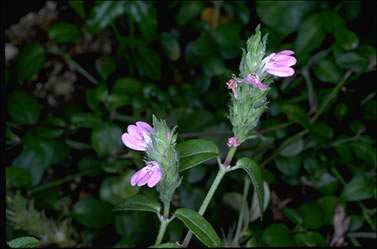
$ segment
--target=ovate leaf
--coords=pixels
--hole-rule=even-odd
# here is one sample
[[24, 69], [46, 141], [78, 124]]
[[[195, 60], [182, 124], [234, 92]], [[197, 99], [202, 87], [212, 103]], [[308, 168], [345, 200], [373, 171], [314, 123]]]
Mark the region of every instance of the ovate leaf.
[[7, 245], [11, 248], [33, 248], [38, 246], [39, 244], [39, 240], [33, 237], [27, 236], [23, 237], [20, 237], [7, 242]]
[[82, 35], [82, 33], [80, 29], [77, 25], [71, 23], [65, 22], [60, 22], [55, 24], [48, 29], [48, 34], [50, 39], [54, 40], [58, 43], [63, 43], [74, 42], [80, 39]]
[[140, 211], [153, 212], [159, 214], [161, 207], [160, 202], [159, 204], [158, 200], [150, 196], [139, 194], [134, 196], [133, 196], [119, 203], [113, 210], [116, 211]]
[[22, 48], [19, 53], [17, 57], [16, 66], [16, 71], [17, 79], [22, 80], [31, 80], [35, 74], [37, 74], [44, 65], [46, 58], [46, 54], [44, 48], [37, 44], [29, 44]]
[[79, 200], [73, 208], [73, 216], [76, 221], [85, 226], [91, 228], [98, 228], [96, 229], [102, 228], [113, 222], [112, 206], [106, 202], [104, 202], [91, 197]]
[[204, 244], [208, 247], [221, 247], [221, 240], [215, 231], [212, 226], [205, 218], [195, 211], [191, 209], [185, 208], [177, 209], [174, 215], [185, 224], [196, 237]]
[[30, 125], [35, 124], [38, 120], [40, 115], [41, 109], [40, 105], [36, 99], [36, 98], [30, 95], [23, 91], [16, 91], [11, 93], [8, 100], [8, 112], [11, 118], [16, 122], [20, 124], [25, 124]]
[[215, 143], [207, 140], [199, 139], [192, 139], [194, 140], [189, 140], [181, 143], [177, 145], [177, 150], [179, 154], [180, 160], [180, 171], [182, 171], [193, 167], [199, 165], [204, 162], [211, 159], [215, 158], [219, 155], [219, 151]]

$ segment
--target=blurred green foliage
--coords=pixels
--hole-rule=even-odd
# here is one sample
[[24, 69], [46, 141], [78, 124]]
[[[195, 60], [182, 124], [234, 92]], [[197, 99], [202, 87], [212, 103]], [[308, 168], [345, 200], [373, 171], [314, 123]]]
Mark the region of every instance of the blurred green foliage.
[[[35, 200], [36, 208], [46, 211], [49, 217], [58, 221], [72, 219], [76, 229], [75, 244], [82, 246], [104, 246], [127, 247], [152, 245], [157, 231], [157, 218], [148, 213], [120, 212], [112, 211], [119, 200], [131, 198], [139, 191], [155, 195], [152, 189], [130, 187], [130, 175], [143, 164], [141, 154], [126, 149], [119, 139], [130, 123], [140, 120], [151, 122], [152, 114], [167, 120], [170, 126], [178, 125], [179, 143], [188, 138], [200, 138], [213, 141], [218, 147], [201, 155], [204, 161], [224, 153], [231, 128], [227, 119], [229, 95], [224, 83], [237, 71], [242, 47], [259, 22], [263, 31], [269, 33], [267, 47], [268, 53], [285, 49], [295, 50], [298, 60], [295, 76], [276, 82], [270, 93], [269, 110], [262, 116], [257, 138], [240, 146], [238, 157], [250, 156], [263, 167], [263, 175], [274, 195], [263, 219], [249, 224], [241, 236], [241, 246], [322, 246], [329, 245], [335, 229], [342, 229], [333, 225], [336, 206], [343, 206], [351, 220], [343, 235], [348, 244], [366, 245], [376, 232], [376, 135], [375, 130], [377, 102], [375, 83], [376, 69], [375, 26], [371, 34], [364, 34], [360, 27], [368, 24], [363, 16], [369, 5], [354, 1], [173, 1], [165, 4], [148, 1], [68, 1], [70, 7], [44, 29], [37, 30], [41, 36], [19, 42], [7, 36], [7, 43], [13, 43], [19, 50], [16, 58], [6, 62], [7, 114], [5, 127], [7, 198], [12, 198], [14, 192], [21, 191], [27, 200]], [[173, 201], [173, 207], [198, 208], [214, 177], [217, 168], [213, 159], [200, 167], [189, 169], [202, 161], [191, 162], [189, 156], [186, 160], [183, 182]], [[242, 177], [236, 174], [223, 182], [210, 205], [207, 218], [217, 232], [230, 230], [237, 219], [237, 213], [226, 203], [232, 203], [235, 192], [242, 192]], [[166, 241], [181, 241], [186, 230], [182, 224], [175, 221], [169, 225]], [[111, 52], [81, 48], [107, 37]], [[29, 234], [15, 228], [14, 224], [7, 223], [7, 241]], [[64, 77], [52, 69], [54, 64], [60, 64], [64, 72], [74, 73], [75, 79], [69, 83], [58, 81]], [[355, 237], [352, 232], [368, 233], [367, 239]], [[185, 223], [195, 222], [180, 213]], [[190, 147], [181, 144], [182, 153]], [[210, 245], [219, 241], [204, 241]], [[195, 239], [191, 245], [200, 245]], [[68, 92], [67, 85], [75, 90]], [[229, 194], [226, 202], [222, 196]]]

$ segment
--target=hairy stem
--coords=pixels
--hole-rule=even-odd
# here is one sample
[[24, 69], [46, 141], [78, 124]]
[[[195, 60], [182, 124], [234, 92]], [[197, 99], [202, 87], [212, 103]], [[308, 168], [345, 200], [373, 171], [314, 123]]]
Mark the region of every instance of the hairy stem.
[[[204, 215], [209, 203], [211, 200], [220, 183], [227, 171], [227, 167], [231, 162], [234, 155], [236, 151], [236, 147], [233, 147], [229, 150], [223, 165], [219, 162], [219, 170], [201, 206], [199, 210], [199, 215]], [[187, 247], [192, 237], [192, 233], [190, 230], [186, 235], [184, 240], [182, 244], [184, 246], [182, 247]]]
[[155, 242], [155, 246], [157, 246], [161, 243], [165, 233], [167, 227], [170, 222], [169, 216], [170, 206], [171, 201], [167, 201], [169, 202], [164, 202], [164, 207], [163, 216], [164, 217], [160, 218], [160, 222], [161, 220], [159, 231]]

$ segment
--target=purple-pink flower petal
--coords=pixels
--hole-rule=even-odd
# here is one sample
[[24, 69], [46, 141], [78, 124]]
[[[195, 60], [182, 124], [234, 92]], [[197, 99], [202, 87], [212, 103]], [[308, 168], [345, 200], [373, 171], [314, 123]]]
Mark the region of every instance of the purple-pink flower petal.
[[153, 187], [157, 184], [158, 184], [162, 177], [162, 173], [159, 164], [155, 161], [150, 161], [146, 163], [146, 166], [141, 169], [134, 174], [131, 178], [130, 182], [132, 186], [136, 186], [134, 185], [141, 186], [147, 184], [148, 187]]
[[153, 129], [148, 123], [142, 121], [138, 121], [137, 123], [136, 121], [136, 126], [139, 127], [144, 130], [150, 133], [151, 131], [152, 133]]
[[124, 144], [126, 146], [131, 149], [139, 151], [145, 151], [146, 148], [140, 142], [141, 140], [136, 139], [138, 138], [133, 137], [127, 133], [124, 133], [122, 136], [122, 141]]
[[268, 73], [279, 77], [287, 77], [291, 76], [296, 72], [290, 67], [296, 64], [297, 62], [296, 58], [292, 56], [294, 52], [290, 50], [284, 50], [277, 53], [274, 53], [266, 57], [263, 61], [264, 64], [265, 62], [265, 68]]
[[276, 76], [283, 77], [287, 77], [292, 76], [295, 72], [292, 68], [282, 67], [280, 68], [272, 68], [265, 70], [269, 73]]
[[295, 52], [291, 50], [283, 50], [279, 52], [276, 54], [285, 55], [290, 55], [295, 54]]
[[146, 151], [147, 147], [151, 140], [150, 136], [153, 129], [150, 125], [144, 122], [140, 121], [139, 121], [134, 125], [129, 125], [127, 129], [127, 132], [122, 135], [122, 141], [125, 145], [126, 146], [131, 149], [141, 151]]
[[135, 186], [139, 180], [141, 176], [145, 175], [145, 169], [143, 168], [139, 170], [131, 177], [131, 181], [130, 182], [132, 186]]
[[151, 176], [148, 181], [148, 187], [153, 187], [161, 180], [162, 174], [160, 170], [161, 169], [156, 169]]

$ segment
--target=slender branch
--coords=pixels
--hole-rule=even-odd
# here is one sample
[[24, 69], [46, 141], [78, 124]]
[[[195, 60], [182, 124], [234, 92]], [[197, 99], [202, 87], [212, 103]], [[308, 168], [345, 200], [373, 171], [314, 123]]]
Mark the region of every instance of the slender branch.
[[155, 242], [155, 246], [157, 246], [161, 243], [165, 233], [168, 225], [171, 221], [172, 219], [169, 218], [169, 214], [170, 206], [171, 201], [167, 201], [169, 202], [164, 202], [164, 210], [163, 215], [164, 216], [160, 217], [160, 226], [158, 234]]
[[70, 55], [61, 50], [57, 47], [52, 47], [49, 51], [50, 53], [61, 56], [68, 65], [88, 79], [91, 82], [95, 84], [98, 84], [98, 81], [91, 75], [82, 67], [76, 61], [72, 59]]
[[351, 238], [366, 238], [375, 239], [377, 238], [377, 234], [374, 232], [351, 232], [353, 233], [348, 233], [347, 236]]
[[[229, 166], [235, 153], [236, 149], [237, 148], [233, 147], [228, 151], [224, 164], [223, 164], [218, 160], [219, 171], [218, 172], [200, 208], [198, 213], [201, 215], [204, 215], [209, 203], [211, 200], [221, 181], [226, 173], [231, 170], [226, 166]], [[190, 231], [189, 230], [185, 237], [183, 243], [182, 242], [183, 247], [187, 247], [192, 237], [192, 232]]]
[[241, 229], [244, 224], [243, 223], [245, 208], [246, 206], [247, 208], [247, 198], [250, 186], [250, 179], [247, 177], [245, 177], [244, 183], [243, 196], [241, 206], [241, 208], [238, 220], [237, 225], [236, 233], [233, 241], [233, 245], [238, 246], [239, 244], [239, 240]]
[[[326, 98], [321, 105], [317, 110], [314, 116], [312, 117], [311, 121], [312, 125], [319, 117], [330, 104], [331, 101], [336, 98], [338, 93], [343, 86], [345, 84], [352, 73], [352, 70], [348, 70], [337, 85], [332, 91]], [[278, 156], [281, 151], [289, 145], [308, 133], [310, 131], [307, 129], [305, 129], [295, 134], [290, 137], [281, 145], [279, 147], [273, 154], [260, 164], [261, 168], [265, 166], [277, 156]]]

